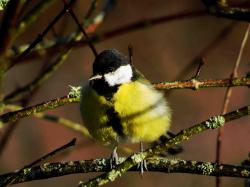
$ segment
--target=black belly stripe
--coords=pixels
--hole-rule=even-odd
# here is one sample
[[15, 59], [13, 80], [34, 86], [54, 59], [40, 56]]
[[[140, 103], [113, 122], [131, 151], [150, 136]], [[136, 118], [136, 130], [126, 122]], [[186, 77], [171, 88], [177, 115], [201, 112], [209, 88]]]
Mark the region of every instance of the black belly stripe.
[[114, 130], [115, 131], [121, 136], [125, 136], [123, 129], [123, 127], [121, 123], [121, 120], [118, 114], [114, 109], [113, 107], [109, 109], [108, 109], [106, 113], [107, 113], [108, 117], [108, 120], [107, 125], [112, 127]]
[[[106, 100], [111, 101], [111, 100], [113, 96], [118, 90], [120, 85], [111, 86], [102, 78], [103, 79], [92, 80], [90, 84], [95, 91], [100, 95], [104, 96]], [[111, 126], [115, 132], [116, 132], [121, 136], [125, 136], [123, 128], [121, 122], [121, 120], [118, 114], [113, 107], [110, 107], [107, 111], [106, 113], [108, 117], [107, 126]]]

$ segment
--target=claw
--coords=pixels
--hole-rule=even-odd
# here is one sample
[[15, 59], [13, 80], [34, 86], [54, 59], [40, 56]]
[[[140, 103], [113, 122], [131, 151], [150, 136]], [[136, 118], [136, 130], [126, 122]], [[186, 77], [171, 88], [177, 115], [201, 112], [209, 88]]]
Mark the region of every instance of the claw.
[[112, 152], [110, 159], [110, 167], [111, 169], [115, 168], [118, 164], [118, 156], [117, 151], [117, 147], [116, 145]]

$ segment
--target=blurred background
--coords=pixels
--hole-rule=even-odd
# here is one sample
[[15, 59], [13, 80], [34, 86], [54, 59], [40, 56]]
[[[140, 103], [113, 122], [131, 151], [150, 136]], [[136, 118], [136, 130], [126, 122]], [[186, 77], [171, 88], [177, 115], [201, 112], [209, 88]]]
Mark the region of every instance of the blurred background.
[[[98, 51], [110, 48], [115, 48], [128, 55], [127, 47], [131, 43], [134, 49], [134, 64], [152, 82], [189, 79], [195, 74], [198, 64], [183, 72], [195, 59], [204, 57], [205, 63], [201, 70], [200, 79], [216, 79], [229, 78], [238, 55], [239, 49], [247, 27], [247, 22], [235, 22], [222, 18], [218, 18], [208, 14], [171, 20], [158, 24], [127, 32], [94, 44]], [[75, 160], [93, 159], [110, 156], [111, 150], [96, 143], [61, 125], [32, 117], [21, 119], [10, 138], [0, 158], [0, 169], [1, 173], [12, 171], [20, 168], [52, 150], [64, 144], [73, 138], [77, 137], [77, 144], [82, 144], [48, 161]], [[119, 0], [103, 22], [94, 33], [99, 34], [117, 29], [136, 22], [142, 20], [200, 10], [205, 11], [205, 7], [200, 0], [178, 0], [174, 1], [158, 0]], [[176, 133], [183, 129], [221, 113], [226, 88], [210, 88], [196, 91], [183, 89], [167, 92], [166, 97], [173, 111], [173, 117], [171, 130]], [[88, 79], [92, 72], [92, 64], [94, 57], [88, 46], [83, 46], [74, 50], [61, 68], [40, 87], [32, 97], [28, 105], [34, 105], [48, 100], [66, 95], [70, 90], [69, 85], [78, 86]], [[215, 186], [215, 178], [197, 175], [183, 174], [146, 173], [142, 179], [137, 172], [130, 172], [107, 186], [155, 186], [159, 187], [176, 186], [188, 187], [203, 186]], [[229, 123], [225, 126], [222, 153], [223, 163], [234, 164], [239, 164], [246, 159], [250, 150], [249, 138], [250, 132], [250, 117], [244, 117]], [[185, 151], [176, 158], [204, 161], [215, 161], [216, 140], [217, 130], [212, 130], [198, 135], [183, 143]], [[9, 93], [33, 79], [37, 75], [44, 63], [48, 63], [50, 57], [41, 57], [23, 61], [8, 71], [4, 80], [4, 87], [5, 93]], [[41, 33], [48, 24], [64, 6], [61, 1], [57, 1], [17, 40], [16, 45], [31, 42]], [[38, 186], [77, 186], [79, 180], [85, 181], [98, 174], [79, 174], [20, 184], [16, 185], [21, 187]], [[68, 104], [53, 110], [46, 111], [46, 113], [66, 118], [76, 122], [81, 123], [79, 104]], [[249, 88], [238, 87], [233, 89], [229, 105], [229, 111], [236, 109], [249, 104], [250, 98]], [[61, 21], [52, 29], [65, 36], [78, 28], [69, 15], [65, 15]], [[250, 70], [250, 41], [247, 41], [238, 73], [241, 78]], [[90, 0], [76, 2], [74, 9], [79, 19], [83, 17], [91, 4]], [[222, 178], [222, 186], [232, 187], [243, 186], [244, 180], [235, 178]], [[38, 1], [31, 0], [26, 11], [33, 7]], [[103, 1], [99, 1], [95, 14], [102, 7]], [[52, 31], [44, 39], [48, 40], [54, 36]], [[138, 145], [130, 146], [137, 152]], [[207, 49], [213, 43], [211, 48]]]

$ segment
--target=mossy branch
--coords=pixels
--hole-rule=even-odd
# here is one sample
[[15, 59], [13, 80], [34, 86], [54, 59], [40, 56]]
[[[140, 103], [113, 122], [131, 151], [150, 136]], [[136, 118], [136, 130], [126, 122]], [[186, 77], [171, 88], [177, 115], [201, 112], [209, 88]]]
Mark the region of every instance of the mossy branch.
[[245, 86], [250, 86], [250, 78], [246, 77], [242, 77], [242, 78], [227, 79], [223, 79], [211, 80], [213, 79], [207, 80], [200, 80], [194, 79], [181, 81], [167, 82], [156, 83], [154, 84], [155, 88], [162, 90], [177, 89], [190, 89], [197, 90], [203, 88], [222, 87], [226, 87]]
[[[19, 170], [15, 172], [0, 175], [0, 185], [10, 176], [18, 172], [18, 174], [13, 182], [13, 184], [21, 183], [31, 181], [63, 176], [71, 174], [83, 173], [98, 172], [108, 172], [110, 169], [110, 160], [105, 158], [100, 159], [76, 161], [49, 163], [40, 164], [41, 165]], [[154, 157], [147, 160], [147, 164], [148, 172], [174, 173], [186, 173], [202, 175], [213, 176], [235, 177], [246, 178], [250, 178], [250, 168], [245, 166], [241, 166], [222, 164], [218, 164], [210, 162], [206, 162], [187, 160], [162, 158], [158, 157]], [[119, 163], [123, 162], [127, 158], [123, 157], [119, 157]], [[133, 167], [128, 171], [139, 171], [139, 168]]]
[[250, 9], [234, 7], [230, 7], [226, 1], [222, 3], [221, 1], [215, 0], [202, 0], [202, 1], [206, 7], [209, 13], [212, 14], [216, 15], [216, 16], [234, 20], [245, 21], [249, 22], [250, 20]]
[[[174, 146], [186, 140], [187, 140], [193, 136], [201, 133], [206, 130], [211, 129], [215, 129], [220, 127], [224, 125], [225, 123], [235, 119], [237, 119], [247, 115], [250, 115], [250, 105], [249, 105], [224, 115], [216, 116], [212, 117], [209, 119], [205, 121], [183, 130], [177, 134], [174, 138], [171, 138], [168, 142], [160, 144], [152, 148], [150, 148], [145, 151], [137, 153], [128, 158], [114, 169], [95, 178], [85, 183], [80, 183], [79, 186], [82, 187], [87, 187], [100, 186], [113, 181], [118, 177], [122, 175], [127, 171], [139, 163], [143, 160], [154, 155], [157, 155]], [[247, 173], [248, 177], [250, 173]]]
[[9, 112], [0, 116], [0, 121], [4, 123], [9, 122], [14, 122], [22, 118], [30, 116], [40, 112], [42, 112], [50, 109], [54, 109], [67, 103], [74, 103], [79, 102], [80, 99], [76, 97], [72, 97], [64, 96], [65, 97], [58, 98], [45, 102], [39, 104], [34, 106], [29, 107], [19, 110], [13, 112]]
[[[14, 122], [19, 119], [33, 115], [37, 113], [56, 108], [64, 105], [68, 103], [75, 103], [80, 101], [80, 87], [75, 88], [74, 86], [68, 96], [63, 96], [65, 97], [58, 98], [42, 103], [20, 110], [15, 111], [6, 113], [0, 116], [0, 121], [4, 123], [9, 122]], [[220, 87], [241, 86], [250, 86], [250, 78], [246, 77], [247, 78], [236, 78], [231, 81], [231, 79], [209, 80], [199, 80], [201, 81], [195, 80], [179, 81], [169, 82], [159, 83], [155, 84], [156, 88], [159, 89], [167, 90], [174, 89], [184, 89], [189, 88], [197, 90], [198, 89], [203, 88]]]
[[[91, 137], [87, 129], [84, 125], [84, 124], [77, 123], [68, 119], [61, 117], [49, 114], [46, 114], [41, 112], [39, 113], [34, 114], [34, 118], [35, 117], [42, 119], [59, 124], [64, 126], [72, 130], [73, 130], [78, 133], [85, 137], [91, 138]], [[23, 107], [16, 105], [6, 105], [5, 104], [4, 109], [12, 111], [20, 110], [24, 108]]]

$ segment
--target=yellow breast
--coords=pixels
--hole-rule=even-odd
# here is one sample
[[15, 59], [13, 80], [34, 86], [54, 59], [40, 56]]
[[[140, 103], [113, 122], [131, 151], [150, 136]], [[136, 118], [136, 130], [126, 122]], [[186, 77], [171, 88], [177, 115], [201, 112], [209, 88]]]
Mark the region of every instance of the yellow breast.
[[128, 83], [121, 86], [118, 91], [114, 96], [114, 106], [115, 110], [121, 118], [122, 125], [124, 134], [126, 135], [128, 140], [134, 142], [142, 141], [147, 142], [155, 141], [169, 129], [170, 123], [171, 113], [169, 108], [163, 96], [160, 92], [156, 90], [149, 84], [145, 84], [138, 81]]
[[[120, 141], [137, 142], [141, 141], [146, 142], [155, 141], [169, 129], [171, 114], [170, 110], [162, 94], [156, 90], [149, 84], [136, 81], [121, 85], [111, 101], [107, 101], [104, 97], [99, 95], [92, 89], [88, 86], [83, 87], [80, 106], [83, 120], [91, 135], [100, 142], [104, 144], [116, 144]], [[107, 126], [108, 117], [106, 113], [109, 107], [113, 107], [121, 119], [121, 125], [124, 136], [122, 137], [118, 135], [111, 126]]]

